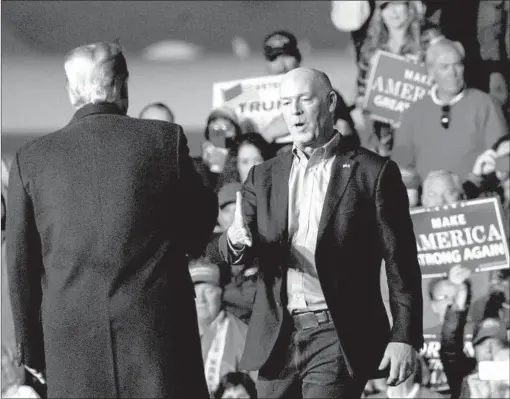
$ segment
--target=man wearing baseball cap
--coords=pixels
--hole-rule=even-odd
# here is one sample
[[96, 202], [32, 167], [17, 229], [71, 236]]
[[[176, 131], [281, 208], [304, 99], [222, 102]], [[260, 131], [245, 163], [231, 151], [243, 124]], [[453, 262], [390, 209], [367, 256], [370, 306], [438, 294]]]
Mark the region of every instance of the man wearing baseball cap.
[[[219, 267], [210, 262], [206, 257], [190, 262], [189, 272], [195, 288], [195, 298], [198, 322], [201, 340], [202, 355], [204, 363], [204, 369], [210, 394], [215, 392], [222, 377], [230, 372], [243, 371], [238, 368], [246, 340], [247, 325], [224, 309], [222, 298], [224, 289]], [[256, 373], [250, 373], [251, 378], [256, 379]]]
[[[298, 68], [301, 64], [302, 57], [298, 48], [296, 36], [284, 30], [280, 30], [267, 35], [264, 40], [263, 51], [266, 62], [266, 67], [269, 74], [274, 75], [284, 74], [294, 69]], [[275, 152], [286, 151], [292, 149], [290, 136], [286, 125], [281, 115], [278, 115], [260, 132], [267, 141], [273, 144]]]
[[298, 48], [296, 36], [284, 30], [280, 30], [267, 35], [264, 41], [264, 53], [267, 63], [267, 67], [269, 74], [274, 75], [283, 74], [300, 66], [302, 57]]

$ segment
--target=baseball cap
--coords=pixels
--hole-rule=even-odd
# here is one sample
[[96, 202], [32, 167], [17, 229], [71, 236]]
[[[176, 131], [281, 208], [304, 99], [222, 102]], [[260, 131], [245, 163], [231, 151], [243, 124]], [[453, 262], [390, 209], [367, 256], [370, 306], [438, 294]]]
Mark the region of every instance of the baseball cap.
[[219, 191], [218, 196], [218, 202], [221, 209], [228, 204], [236, 202], [236, 193], [242, 190], [242, 184], [238, 182], [233, 182], [225, 184]]
[[219, 267], [215, 264], [211, 263], [205, 258], [200, 259], [192, 262], [189, 267], [189, 271], [193, 284], [204, 283], [208, 283], [213, 285], [220, 286], [220, 271]]
[[301, 59], [301, 54], [297, 46], [297, 41], [296, 37], [292, 34], [284, 30], [280, 30], [272, 33], [265, 38], [264, 43], [264, 55], [267, 60], [272, 61], [282, 54], [290, 55], [296, 58], [300, 63]]
[[473, 345], [478, 345], [483, 341], [488, 338], [497, 338], [503, 342], [507, 342], [507, 335], [506, 328], [503, 322], [498, 319], [492, 318], [486, 318], [476, 325], [474, 330], [472, 342]]

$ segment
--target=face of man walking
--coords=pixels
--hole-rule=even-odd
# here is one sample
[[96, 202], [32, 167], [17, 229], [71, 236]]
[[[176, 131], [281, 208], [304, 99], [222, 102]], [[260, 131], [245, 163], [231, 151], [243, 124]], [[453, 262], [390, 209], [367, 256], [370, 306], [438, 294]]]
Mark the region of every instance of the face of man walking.
[[336, 94], [325, 84], [316, 71], [303, 68], [299, 68], [287, 73], [282, 80], [280, 88], [281, 110], [284, 119], [294, 142], [299, 147], [313, 147], [322, 145], [329, 140], [324, 133], [333, 132], [332, 114], [336, 105]]

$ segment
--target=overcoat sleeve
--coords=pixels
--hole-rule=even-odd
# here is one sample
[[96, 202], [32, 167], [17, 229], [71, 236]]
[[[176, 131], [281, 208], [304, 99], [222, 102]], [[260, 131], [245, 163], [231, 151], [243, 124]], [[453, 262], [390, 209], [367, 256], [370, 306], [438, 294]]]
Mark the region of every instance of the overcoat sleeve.
[[40, 314], [42, 295], [41, 279], [43, 275], [43, 265], [40, 238], [36, 227], [34, 211], [28, 185], [23, 179], [18, 155], [17, 153], [12, 163], [9, 180], [6, 228], [6, 251], [7, 267], [14, 323], [18, 352], [18, 361], [38, 370], [43, 370], [45, 365], [43, 335]]

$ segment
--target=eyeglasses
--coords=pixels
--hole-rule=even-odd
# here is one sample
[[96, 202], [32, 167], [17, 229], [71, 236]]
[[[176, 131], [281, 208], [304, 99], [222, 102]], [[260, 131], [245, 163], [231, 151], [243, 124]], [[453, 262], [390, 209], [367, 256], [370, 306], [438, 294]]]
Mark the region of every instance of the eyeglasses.
[[444, 129], [448, 129], [449, 127], [451, 116], [451, 109], [450, 105], [443, 105], [441, 109], [441, 117], [440, 121], [442, 126]]

